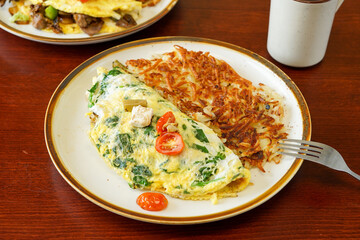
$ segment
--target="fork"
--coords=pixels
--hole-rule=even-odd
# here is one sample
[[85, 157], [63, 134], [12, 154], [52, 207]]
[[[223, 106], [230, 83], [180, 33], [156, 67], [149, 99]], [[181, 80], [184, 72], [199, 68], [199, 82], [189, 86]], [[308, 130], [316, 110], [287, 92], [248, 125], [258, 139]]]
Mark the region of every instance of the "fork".
[[277, 153], [294, 157], [314, 162], [328, 167], [337, 170], [346, 172], [356, 178], [356, 179], [360, 180], [360, 176], [351, 170], [347, 165], [340, 153], [335, 149], [325, 144], [320, 143], [311, 141], [300, 140], [290, 139], [284, 139], [279, 142], [278, 148], [282, 150], [277, 152]]

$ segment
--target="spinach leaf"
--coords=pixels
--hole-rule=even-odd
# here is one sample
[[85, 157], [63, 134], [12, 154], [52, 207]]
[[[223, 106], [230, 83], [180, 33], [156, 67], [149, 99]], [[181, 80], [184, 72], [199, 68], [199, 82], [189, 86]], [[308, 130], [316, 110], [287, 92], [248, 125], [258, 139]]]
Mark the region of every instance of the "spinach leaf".
[[167, 169], [163, 168], [161, 168], [162, 171], [168, 174], [175, 173], [177, 172], [175, 171], [168, 171]]
[[225, 153], [218, 152], [216, 156], [214, 157], [221, 160], [224, 160], [226, 157]]
[[88, 102], [88, 108], [91, 108], [95, 104], [93, 100], [93, 95], [94, 95], [99, 84], [99, 82], [97, 82], [90, 88], [91, 89], [87, 91], [89, 91]]
[[114, 167], [120, 168], [122, 169], [126, 168], [127, 164], [126, 165], [126, 160], [123, 160], [119, 157], [118, 157], [114, 159], [112, 163]]
[[126, 158], [124, 159], [128, 162], [136, 163], [136, 161], [132, 158]]
[[144, 134], [148, 136], [151, 136], [149, 135], [154, 136], [155, 136], [155, 128], [151, 125], [147, 127], [145, 127]]
[[152, 172], [150, 170], [148, 166], [144, 165], [137, 165], [132, 168], [132, 173], [135, 175], [148, 176], [148, 177], [152, 176]]
[[91, 93], [95, 93], [96, 90], [99, 84], [99, 82], [97, 82], [89, 89], [91, 90], [87, 90]]
[[100, 135], [98, 139], [99, 142], [101, 143], [105, 143], [107, 141], [108, 135], [107, 135], [104, 133]]
[[138, 186], [142, 187], [144, 186], [148, 186], [151, 184], [147, 179], [146, 177], [148, 177], [152, 176], [152, 172], [150, 170], [148, 166], [142, 165], [136, 165], [138, 166], [134, 166], [131, 171], [135, 176], [133, 178], [134, 183]]
[[202, 129], [197, 129], [196, 127], [195, 132], [196, 133], [195, 137], [202, 142], [209, 143], [209, 141], [204, 132]]
[[231, 180], [233, 181], [234, 180], [241, 175], [243, 174], [240, 173], [238, 173], [234, 175]]
[[220, 143], [219, 147], [222, 152], [225, 152], [225, 145], [222, 143]]
[[117, 146], [122, 152], [125, 155], [133, 153], [133, 151], [130, 138], [130, 134], [126, 133], [121, 133], [123, 134], [118, 134], [115, 139]]
[[111, 117], [110, 117], [105, 120], [105, 125], [111, 128], [115, 127], [118, 123], [119, 119], [119, 117], [115, 115]]
[[208, 163], [215, 163], [215, 165], [218, 161], [223, 160], [227, 157], [226, 156], [224, 153], [218, 152], [216, 156], [208, 157], [210, 158], [206, 159], [205, 163], [207, 164]]
[[188, 118], [187, 120], [191, 123], [195, 124], [193, 125], [198, 125], [197, 122], [192, 119]]
[[150, 183], [145, 177], [136, 175], [137, 176], [134, 176], [133, 180], [136, 185], [142, 187], [151, 185], [150, 184]]
[[195, 180], [191, 185], [191, 187], [198, 186], [202, 187], [210, 183], [222, 180], [225, 178], [223, 177], [221, 178], [215, 179], [207, 181], [201, 181]]
[[211, 177], [212, 175], [213, 177], [216, 168], [212, 167], [214, 166], [209, 167], [205, 166], [206, 167], [201, 167], [199, 170], [199, 174], [201, 181], [208, 181]]
[[110, 150], [109, 149], [105, 149], [107, 150], [103, 153], [103, 157], [105, 157], [110, 154]]
[[132, 158], [127, 158], [123, 159], [119, 157], [115, 158], [112, 162], [112, 165], [115, 167], [123, 169], [127, 167], [127, 163], [129, 162], [131, 163], [135, 163], [135, 160]]
[[209, 153], [208, 149], [204, 146], [199, 145], [197, 144], [193, 144], [193, 146], [192, 147], [198, 150], [200, 150], [200, 151], [205, 153]]
[[115, 67], [107, 73], [106, 77], [110, 75], [115, 76], [120, 75], [118, 74], [122, 74], [123, 73], [119, 70], [120, 68], [119, 67]]

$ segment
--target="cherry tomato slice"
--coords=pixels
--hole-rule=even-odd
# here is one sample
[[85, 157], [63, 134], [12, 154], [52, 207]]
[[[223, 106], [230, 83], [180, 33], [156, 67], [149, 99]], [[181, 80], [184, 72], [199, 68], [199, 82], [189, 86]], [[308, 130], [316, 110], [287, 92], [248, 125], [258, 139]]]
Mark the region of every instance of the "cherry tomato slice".
[[174, 114], [170, 111], [168, 112], [167, 112], [161, 117], [159, 119], [157, 123], [156, 128], [157, 132], [161, 135], [168, 131], [167, 130], [165, 127], [165, 129], [163, 128], [166, 123], [175, 123], [175, 118]]
[[174, 132], [170, 133], [165, 133], [156, 138], [155, 149], [160, 153], [167, 155], [177, 155], [181, 153], [184, 148], [185, 145], [183, 141], [182, 137], [179, 133]]
[[168, 204], [168, 201], [164, 195], [160, 193], [146, 192], [142, 194], [137, 198], [136, 202], [142, 209], [150, 211], [160, 211], [166, 208]]
[[78, 0], [81, 1], [83, 3], [87, 2], [89, 0]]

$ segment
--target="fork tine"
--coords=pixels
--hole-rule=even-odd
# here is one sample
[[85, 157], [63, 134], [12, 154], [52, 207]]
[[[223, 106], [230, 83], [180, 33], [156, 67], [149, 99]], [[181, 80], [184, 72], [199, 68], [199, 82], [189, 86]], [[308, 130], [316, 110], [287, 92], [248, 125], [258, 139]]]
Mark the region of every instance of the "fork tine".
[[307, 149], [314, 152], [321, 153], [320, 149], [321, 151], [321, 149], [315, 147], [302, 145], [296, 144], [280, 143], [279, 144], [279, 149], [282, 146], [292, 147], [297, 149], [301, 148], [299, 149]]
[[[278, 148], [283, 151], [277, 151], [276, 153], [290, 156], [306, 160], [312, 161], [319, 164], [326, 166], [333, 169], [346, 172], [351, 175], [356, 179], [360, 180], [360, 175], [357, 174], [350, 169], [341, 155], [338, 151], [330, 146], [321, 143], [303, 140], [289, 139], [283, 139], [278, 142]], [[292, 151], [297, 153], [285, 152], [287, 151]]]
[[299, 154], [292, 153], [280, 151], [276, 152], [276, 153], [284, 155], [286, 155], [294, 157], [301, 159], [312, 161], [319, 163], [319, 158], [307, 155]]
[[316, 152], [307, 150], [303, 150], [298, 148], [292, 148], [280, 146], [277, 148], [289, 151], [293, 151], [297, 153], [302, 153], [307, 155], [308, 156], [313, 156], [319, 158], [321, 154], [321, 152]]
[[316, 148], [320, 148], [331, 147], [329, 146], [328, 145], [316, 142], [303, 140], [291, 139], [283, 139], [280, 141], [287, 142], [292, 142], [301, 144], [305, 144], [311, 146], [318, 147]]

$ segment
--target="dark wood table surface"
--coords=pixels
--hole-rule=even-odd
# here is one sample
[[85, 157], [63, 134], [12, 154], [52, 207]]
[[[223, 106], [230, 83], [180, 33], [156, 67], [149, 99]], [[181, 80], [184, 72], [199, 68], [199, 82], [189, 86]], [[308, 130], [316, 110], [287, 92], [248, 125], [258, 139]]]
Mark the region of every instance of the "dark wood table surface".
[[163, 36], [191, 36], [209, 38], [224, 41], [249, 49], [268, 59], [282, 69], [298, 86], [307, 101], [312, 116], [312, 139], [336, 147], [354, 171], [360, 174], [360, 0], [346, 0], [336, 15], [326, 55], [321, 63], [313, 67], [300, 69], [284, 66], [272, 59], [266, 49], [266, 44], [270, 1], [226, 0], [217, 1], [201, 0], [180, 0], [173, 10], [157, 23], [135, 34], [109, 42], [79, 46], [64, 46], [39, 43], [17, 37], [0, 29], [0, 225], [0, 239], [62, 239], [66, 238], [85, 239], [97, 238], [102, 239], [188, 239], [288, 239], [360, 239], [360, 182], [345, 173], [339, 172], [305, 161], [299, 171], [286, 187], [265, 203], [250, 211], [228, 219], [210, 223], [184, 226], [151, 224], [122, 217], [101, 208], [84, 198], [65, 182], [54, 166], [47, 151], [44, 136], [44, 118], [47, 105], [54, 90], [66, 75], [86, 59], [110, 47], [138, 39]]

